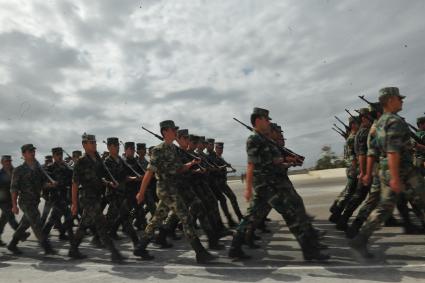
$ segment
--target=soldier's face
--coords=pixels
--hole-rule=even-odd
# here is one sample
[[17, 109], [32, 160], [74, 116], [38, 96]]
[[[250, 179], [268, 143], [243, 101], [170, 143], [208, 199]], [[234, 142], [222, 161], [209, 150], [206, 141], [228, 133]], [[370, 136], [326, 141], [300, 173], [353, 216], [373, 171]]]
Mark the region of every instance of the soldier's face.
[[181, 148], [185, 148], [184, 149], [188, 148], [189, 142], [189, 140], [187, 136], [180, 136], [182, 137], [177, 137], [177, 141]]
[[419, 124], [418, 128], [421, 130], [425, 130], [425, 123], [420, 123], [422, 124]]
[[134, 157], [135, 153], [135, 152], [134, 148], [128, 147], [130, 148], [125, 149], [125, 153], [126, 157]]
[[138, 150], [137, 152], [140, 157], [142, 157], [146, 155], [146, 150], [144, 149], [140, 149], [142, 150]]
[[12, 168], [12, 164], [11, 160], [2, 160], [1, 163], [3, 168], [6, 169], [10, 169]]
[[208, 151], [212, 151], [214, 149], [214, 145], [212, 144], [208, 144], [206, 148], [207, 148]]
[[84, 150], [88, 153], [93, 153], [97, 151], [97, 145], [96, 141], [86, 141], [88, 142], [84, 142], [83, 145]]
[[223, 148], [219, 147], [215, 147], [215, 151], [218, 155], [222, 155], [223, 153]]
[[108, 148], [108, 150], [110, 154], [111, 155], [115, 156], [119, 154], [119, 145], [112, 144], [107, 146]]
[[177, 131], [175, 128], [168, 128], [163, 131], [164, 135], [164, 138], [171, 140], [175, 140], [176, 139], [176, 135]]
[[394, 97], [389, 98], [387, 105], [387, 106], [391, 111], [392, 112], [398, 112], [402, 110], [403, 103], [403, 99], [397, 96], [392, 96]]
[[256, 119], [256, 128], [262, 131], [269, 131], [270, 129], [270, 120], [266, 117], [260, 117]]
[[25, 161], [31, 161], [35, 160], [35, 150], [26, 150], [26, 151], [22, 153], [22, 155]]
[[54, 155], [53, 153], [53, 158], [54, 162], [62, 162], [63, 158], [63, 154], [59, 153], [55, 153]]

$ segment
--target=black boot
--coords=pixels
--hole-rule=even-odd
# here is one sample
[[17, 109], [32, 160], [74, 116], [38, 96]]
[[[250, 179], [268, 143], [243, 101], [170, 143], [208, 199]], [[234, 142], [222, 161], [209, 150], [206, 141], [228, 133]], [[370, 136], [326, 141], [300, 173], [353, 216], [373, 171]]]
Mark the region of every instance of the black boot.
[[350, 227], [346, 230], [346, 237], [350, 239], [353, 239], [358, 233], [364, 222], [363, 220], [359, 219], [356, 218], [352, 223]]
[[73, 259], [83, 259], [87, 258], [87, 256], [81, 253], [80, 252], [78, 248], [79, 247], [73, 246], [71, 246], [68, 252], [68, 256]]
[[348, 227], [348, 222], [351, 215], [351, 214], [346, 213], [344, 212], [339, 218], [337, 223], [336, 225], [336, 229], [342, 231], [346, 231]]
[[355, 238], [350, 241], [349, 240], [349, 245], [355, 253], [358, 256], [364, 259], [369, 259], [375, 257], [367, 250], [368, 239], [367, 237], [360, 233], [355, 237]]
[[[2, 241], [1, 236], [0, 237], [0, 246], [3, 247], [7, 245], [6, 243]], [[0, 235], [1, 235], [1, 234], [0, 233]]]
[[159, 247], [165, 249], [170, 248], [174, 246], [172, 244], [167, 242], [167, 235], [168, 233], [166, 229], [164, 228], [159, 228], [159, 233], [157, 237], [155, 239], [155, 243], [161, 246]]
[[13, 253], [14, 255], [18, 255], [22, 254], [22, 252], [17, 246], [17, 245], [19, 241], [20, 240], [15, 237], [14, 236], [9, 244], [8, 243], [7, 249]]
[[112, 247], [111, 250], [111, 260], [113, 263], [117, 263], [119, 264], [123, 263], [124, 259], [124, 258], [118, 250], [114, 247]]
[[385, 223], [385, 227], [399, 227], [400, 225], [400, 223], [393, 217], [395, 216], [391, 216]]
[[315, 260], [318, 261], [325, 261], [329, 259], [330, 259], [330, 255], [321, 253], [319, 248], [320, 244], [316, 239], [312, 238], [306, 236], [301, 239], [299, 239], [299, 243], [302, 249], [304, 260], [309, 261]]
[[22, 242], [26, 241], [27, 239], [31, 234], [30, 232], [24, 232], [19, 240]]
[[207, 233], [208, 237], [208, 246], [210, 250], [222, 250], [226, 247], [225, 246], [219, 243], [219, 237], [213, 232], [212, 231], [208, 231]]
[[149, 253], [146, 249], [147, 245], [149, 244], [150, 240], [143, 238], [141, 238], [137, 247], [134, 249], [133, 253], [136, 257], [137, 256], [141, 257], [142, 260], [153, 260], [154, 258], [153, 256], [149, 254]]
[[45, 255], [53, 255], [57, 254], [56, 250], [54, 250], [50, 243], [51, 242], [47, 239], [45, 239], [45, 240], [41, 242], [41, 245], [44, 250]]
[[254, 239], [254, 235], [255, 235], [253, 231], [249, 230], [247, 230], [245, 234], [244, 242], [249, 248], [254, 249], [259, 249], [261, 246], [255, 243]]
[[244, 238], [244, 237], [243, 233], [238, 232], [234, 235], [231, 246], [229, 250], [228, 257], [235, 259], [243, 260], [252, 258], [250, 256], [246, 255], [242, 249], [242, 245]]
[[423, 232], [423, 230], [419, 227], [409, 222], [408, 223], [404, 223], [403, 226], [404, 233], [410, 235], [415, 235], [422, 234]]
[[231, 216], [228, 218], [228, 226], [231, 228], [233, 228], [237, 226], [237, 224], [233, 219]]
[[196, 238], [190, 242], [191, 245], [196, 254], [196, 259], [197, 263], [201, 264], [205, 264], [217, 258], [216, 257], [210, 254], [202, 245], [199, 239], [200, 238]]
[[94, 235], [91, 241], [91, 245], [92, 244], [97, 248], [103, 248], [105, 247], [101, 240], [100, 239], [96, 234], [95, 237]]
[[339, 208], [341, 207], [336, 206], [335, 207], [329, 218], [329, 221], [336, 224], [338, 221], [340, 217], [343, 210], [343, 209]]

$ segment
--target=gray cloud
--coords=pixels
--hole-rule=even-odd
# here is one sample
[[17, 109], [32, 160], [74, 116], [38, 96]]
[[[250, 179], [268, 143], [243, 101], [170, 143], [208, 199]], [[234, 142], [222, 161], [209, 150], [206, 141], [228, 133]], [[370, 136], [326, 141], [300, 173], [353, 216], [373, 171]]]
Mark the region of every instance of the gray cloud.
[[97, 134], [99, 141], [109, 136], [118, 136], [125, 140], [144, 141], [154, 145], [156, 140], [139, 128], [143, 125], [156, 131], [161, 120], [174, 119], [179, 125], [199, 134], [217, 138], [225, 142], [225, 156], [236, 165], [246, 164], [245, 139], [250, 133], [234, 122], [232, 116], [249, 122], [249, 115], [254, 105], [270, 109], [273, 120], [284, 126], [288, 147], [307, 157], [307, 166], [313, 165], [323, 144], [330, 144], [338, 154], [342, 151], [343, 140], [330, 130], [334, 114], [346, 119], [344, 108], [355, 109], [365, 105], [356, 96], [363, 93], [371, 100], [376, 100], [379, 87], [396, 84], [408, 97], [402, 113], [410, 122], [423, 112], [423, 98], [425, 66], [422, 61], [425, 40], [423, 16], [424, 2], [376, 1], [369, 3], [331, 0], [315, 1], [213, 1], [195, 1], [176, 3], [172, 1], [88, 1], [33, 2], [25, 10], [17, 4], [0, 7], [0, 116], [1, 153], [19, 153], [19, 145], [29, 141], [37, 144], [41, 154], [47, 153], [52, 146], [61, 145], [70, 150], [80, 147], [80, 135], [85, 131]]

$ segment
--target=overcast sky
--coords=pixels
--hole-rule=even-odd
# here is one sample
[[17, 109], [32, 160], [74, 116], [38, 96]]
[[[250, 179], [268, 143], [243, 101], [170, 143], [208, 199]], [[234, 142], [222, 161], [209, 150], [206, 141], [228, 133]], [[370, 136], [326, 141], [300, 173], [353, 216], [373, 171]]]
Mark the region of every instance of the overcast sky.
[[356, 96], [362, 94], [373, 100], [377, 99], [378, 90], [385, 86], [398, 86], [407, 99], [402, 114], [411, 122], [424, 111], [425, 69], [425, 1], [319, 1], [247, 1], [205, 1], [109, 0], [87, 1], [20, 1], [0, 0], [0, 154], [13, 154], [17, 166], [21, 144], [32, 143], [39, 149], [39, 161], [52, 147], [63, 146], [68, 152], [81, 148], [81, 134], [85, 132], [97, 135], [100, 152], [106, 147], [100, 142], [108, 136], [117, 136], [126, 141], [145, 142], [149, 145], [158, 144], [157, 140], [141, 130], [142, 125], [157, 131], [160, 120], [173, 119], [182, 128], [189, 128], [192, 133], [213, 137], [225, 143], [225, 158], [238, 166], [246, 163], [245, 142], [249, 132], [234, 122], [232, 116], [249, 123], [249, 115], [255, 106], [270, 109], [271, 117], [284, 127], [288, 147], [307, 157], [306, 164], [311, 167], [317, 159], [322, 145], [329, 144], [338, 153], [342, 152], [343, 140], [331, 130], [334, 114], [346, 119], [344, 108], [354, 109], [365, 106]]

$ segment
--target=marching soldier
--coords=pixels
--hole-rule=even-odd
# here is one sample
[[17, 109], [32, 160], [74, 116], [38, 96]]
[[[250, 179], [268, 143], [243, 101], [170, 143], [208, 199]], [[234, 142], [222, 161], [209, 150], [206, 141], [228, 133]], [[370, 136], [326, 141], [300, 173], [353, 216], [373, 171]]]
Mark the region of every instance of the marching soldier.
[[[59, 240], [69, 240], [65, 232], [72, 233], [72, 218], [68, 203], [68, 196], [69, 188], [71, 185], [73, 172], [63, 160], [63, 150], [61, 147], [57, 147], [52, 149], [52, 153], [54, 162], [46, 168], [52, 178], [57, 182], [56, 186], [52, 187], [48, 189], [48, 195], [52, 205], [52, 210], [50, 216], [43, 226], [43, 232], [47, 237], [54, 225], [59, 228]], [[62, 225], [61, 219], [64, 215], [65, 222]]]
[[355, 238], [349, 243], [354, 252], [363, 257], [369, 258], [374, 256], [367, 249], [368, 240], [373, 233], [391, 216], [399, 198], [401, 192], [408, 190], [423, 202], [425, 199], [425, 185], [424, 180], [418, 169], [414, 167], [411, 153], [412, 147], [410, 133], [408, 126], [405, 121], [396, 115], [402, 108], [404, 96], [400, 95], [398, 87], [387, 87], [380, 90], [379, 100], [383, 107], [384, 113], [377, 122], [376, 127], [376, 141], [381, 153], [379, 174], [381, 183], [381, 198], [377, 207], [370, 215]]
[[245, 216], [238, 226], [229, 251], [229, 258], [245, 259], [250, 257], [242, 251], [242, 245], [244, 241], [244, 235], [247, 227], [256, 221], [256, 217], [258, 212], [269, 206], [273, 207], [285, 220], [290, 230], [294, 235], [302, 248], [303, 254], [305, 260], [325, 260], [329, 259], [329, 255], [322, 254], [318, 248], [317, 250], [318, 243], [307, 217], [299, 214], [296, 206], [298, 202], [281, 186], [284, 186], [285, 180], [281, 167], [284, 161], [278, 148], [275, 143], [269, 139], [270, 131], [270, 122], [269, 111], [261, 108], [254, 108], [251, 118], [251, 123], [256, 131], [247, 139], [247, 147], [248, 161], [245, 197], [248, 201], [251, 201], [250, 206]]
[[177, 128], [172, 120], [167, 120], [160, 123], [161, 134], [165, 141], [153, 149], [151, 158], [137, 197], [138, 203], [142, 202], [151, 178], [155, 173], [157, 178], [157, 192], [159, 200], [158, 206], [155, 212], [154, 216], [148, 224], [138, 246], [134, 251], [134, 255], [139, 256], [143, 259], [147, 260], [154, 259], [145, 249], [152, 239], [155, 229], [160, 226], [167, 216], [170, 210], [176, 213], [182, 224], [184, 233], [186, 238], [190, 243], [196, 254], [196, 259], [198, 263], [207, 263], [215, 258], [205, 250], [196, 234], [190, 214], [186, 205], [181, 197], [177, 192], [177, 183], [183, 172], [187, 171], [193, 166], [200, 162], [195, 159], [183, 165], [177, 154], [176, 148], [173, 142], [176, 138]]
[[10, 155], [2, 155], [1, 160], [2, 167], [0, 170], [0, 207], [1, 211], [0, 224], [0, 246], [7, 246], [1, 239], [1, 235], [3, 234], [4, 228], [7, 223], [11, 226], [13, 230], [17, 230], [18, 224], [12, 211], [11, 195], [10, 190], [10, 186], [12, 174], [13, 170], [12, 159]]
[[44, 170], [35, 158], [35, 147], [31, 144], [26, 144], [21, 147], [22, 155], [24, 159], [24, 163], [16, 168], [13, 172], [10, 189], [12, 196], [12, 212], [18, 215], [19, 211], [18, 204], [24, 215], [18, 227], [13, 235], [12, 239], [7, 248], [14, 254], [20, 254], [22, 253], [17, 246], [18, 242], [26, 238], [25, 231], [31, 226], [32, 229], [41, 246], [44, 250], [45, 254], [55, 254], [46, 235], [42, 231], [42, 224], [38, 208], [41, 192], [43, 188], [51, 188], [55, 186], [57, 182], [48, 182], [48, 179]]
[[111, 260], [118, 263], [122, 262], [123, 258], [115, 246], [112, 240], [107, 233], [107, 222], [101, 207], [101, 196], [106, 185], [116, 188], [118, 184], [114, 183], [111, 179], [104, 164], [97, 151], [96, 140], [94, 135], [84, 133], [82, 137], [82, 144], [86, 154], [78, 160], [74, 168], [72, 183], [72, 205], [71, 210], [73, 216], [76, 216], [78, 211], [78, 200], [79, 186], [81, 185], [80, 195], [81, 193], [80, 204], [82, 207], [82, 214], [80, 223], [74, 236], [71, 240], [71, 246], [68, 255], [72, 258], [79, 259], [87, 257], [80, 253], [78, 248], [85, 234], [85, 230], [91, 226], [94, 226], [101, 240], [111, 252]]

